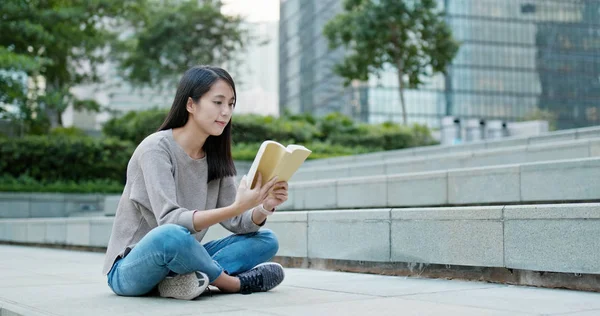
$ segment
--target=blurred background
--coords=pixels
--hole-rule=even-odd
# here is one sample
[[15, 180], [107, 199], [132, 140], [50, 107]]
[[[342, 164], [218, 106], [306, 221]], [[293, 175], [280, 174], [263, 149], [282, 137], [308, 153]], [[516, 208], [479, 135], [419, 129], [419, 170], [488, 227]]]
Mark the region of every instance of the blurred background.
[[[344, 0], [264, 0], [192, 1], [193, 8], [184, 13], [180, 7], [190, 6], [190, 1], [125, 1], [117, 6], [110, 1], [96, 1], [94, 5], [79, 1], [66, 2], [9, 0], [3, 2], [2, 52], [5, 62], [0, 67], [32, 86], [34, 70], [27, 60], [7, 62], [24, 54], [38, 64], [45, 57], [57, 68], [61, 55], [75, 64], [61, 69], [38, 69], [37, 79], [41, 90], [68, 90], [76, 99], [97, 101], [95, 107], [77, 107], [71, 98], [62, 105], [48, 105], [50, 125], [74, 126], [87, 131], [99, 131], [104, 123], [118, 112], [170, 107], [177, 81], [160, 82], [159, 77], [175, 77], [189, 65], [199, 63], [219, 64], [232, 73], [239, 86], [238, 112], [278, 116], [287, 113], [306, 113], [321, 117], [335, 111], [364, 123], [402, 122], [397, 71], [394, 67], [384, 67], [378, 75], [370, 74], [366, 80], [353, 80], [350, 85], [344, 85], [344, 79], [334, 72], [334, 66], [342, 61], [347, 52], [344, 46], [329, 50], [328, 41], [323, 32], [326, 23], [344, 11]], [[445, 14], [444, 19], [460, 47], [445, 71], [428, 78], [416, 89], [407, 89], [405, 96], [408, 123], [421, 123], [435, 129], [442, 127], [445, 116], [514, 122], [529, 119], [546, 119], [557, 130], [598, 124], [600, 119], [600, 2], [596, 0], [437, 0], [437, 8]], [[69, 33], [69, 26], [75, 21], [92, 28], [119, 30], [122, 39], [132, 40], [128, 33], [138, 32], [137, 45], [109, 44], [109, 37], [104, 31]], [[42, 50], [49, 38], [45, 35], [53, 35], [55, 44], [88, 53], [111, 49], [113, 58], [91, 58], [87, 62], [70, 52]], [[237, 17], [211, 34], [191, 28], [207, 26], [233, 16]], [[16, 114], [24, 107], [3, 96], [3, 110]], [[50, 87], [43, 81], [52, 77], [60, 77], [59, 87]], [[152, 70], [152, 63], [159, 63], [175, 71]], [[210, 49], [228, 50], [227, 54], [210, 52], [203, 58], [197, 57]], [[94, 80], [75, 77], [92, 69]], [[130, 59], [116, 59], [116, 53], [128, 50]], [[219, 46], [219, 37], [236, 43]], [[87, 37], [105, 42], [86, 43]], [[194, 41], [199, 51], [190, 53]], [[238, 38], [240, 29], [247, 32], [243, 38]], [[71, 37], [70, 41], [56, 39], [60, 36]], [[191, 59], [185, 62], [172, 62], [185, 57]], [[120, 23], [98, 23], [102, 20]], [[101, 12], [94, 6], [107, 8]], [[124, 76], [121, 67], [130, 73]], [[168, 10], [156, 10], [163, 5]]]

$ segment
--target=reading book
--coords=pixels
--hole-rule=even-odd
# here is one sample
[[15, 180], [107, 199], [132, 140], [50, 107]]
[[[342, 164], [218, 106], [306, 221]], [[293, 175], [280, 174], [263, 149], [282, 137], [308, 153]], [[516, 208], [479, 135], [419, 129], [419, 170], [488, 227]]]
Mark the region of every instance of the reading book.
[[247, 181], [252, 181], [250, 186], [251, 190], [256, 184], [258, 177], [258, 171], [262, 176], [262, 184], [266, 183], [274, 177], [278, 176], [278, 181], [288, 181], [312, 152], [304, 146], [298, 145], [289, 145], [285, 147], [281, 144], [277, 142], [268, 140], [262, 143], [247, 175]]

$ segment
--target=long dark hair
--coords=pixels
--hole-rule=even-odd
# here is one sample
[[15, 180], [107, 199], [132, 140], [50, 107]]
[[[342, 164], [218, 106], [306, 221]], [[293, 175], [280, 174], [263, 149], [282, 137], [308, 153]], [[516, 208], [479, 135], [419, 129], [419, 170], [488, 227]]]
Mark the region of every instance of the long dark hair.
[[[213, 84], [219, 80], [227, 82], [232, 88], [234, 95], [234, 100], [237, 100], [234, 81], [228, 72], [221, 68], [210, 66], [195, 66], [186, 71], [180, 81], [177, 90], [172, 106], [165, 120], [160, 127], [158, 131], [182, 127], [187, 123], [189, 116], [186, 106], [189, 97], [191, 97], [194, 102], [198, 102], [202, 95], [209, 91]], [[203, 146], [206, 156], [208, 167], [208, 182], [213, 180], [236, 175], [236, 171], [231, 152], [231, 131], [232, 119], [231, 119], [220, 136], [209, 136]]]

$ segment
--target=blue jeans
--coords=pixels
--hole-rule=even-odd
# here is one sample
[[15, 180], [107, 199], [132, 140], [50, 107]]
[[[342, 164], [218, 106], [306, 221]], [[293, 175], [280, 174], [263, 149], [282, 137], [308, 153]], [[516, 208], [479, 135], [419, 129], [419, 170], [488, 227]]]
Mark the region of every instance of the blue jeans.
[[271, 259], [276, 253], [278, 249], [278, 240], [271, 230], [263, 229], [254, 233], [239, 235], [232, 235], [222, 239], [211, 241], [202, 245], [192, 236], [187, 228], [173, 224], [165, 224], [152, 230], [123, 258], [116, 261], [108, 274], [108, 285], [117, 295], [130, 296], [140, 296], [150, 293], [167, 275], [176, 274], [185, 274], [196, 271], [203, 272], [207, 274], [211, 283], [224, 272], [230, 275], [235, 275], [250, 270], [255, 266]]

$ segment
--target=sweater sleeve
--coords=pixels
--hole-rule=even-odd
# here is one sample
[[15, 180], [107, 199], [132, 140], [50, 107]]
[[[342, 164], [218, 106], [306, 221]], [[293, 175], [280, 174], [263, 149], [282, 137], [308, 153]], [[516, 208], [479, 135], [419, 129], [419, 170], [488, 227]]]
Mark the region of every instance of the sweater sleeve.
[[158, 149], [154, 149], [144, 153], [140, 156], [138, 161], [141, 171], [134, 182], [130, 195], [130, 199], [146, 208], [152, 211], [157, 221], [158, 225], [171, 224], [177, 224], [186, 228], [192, 233], [196, 233], [193, 223], [193, 215], [195, 211], [181, 207], [177, 202], [176, 188], [171, 159], [166, 151]]
[[[259, 225], [255, 224], [252, 219], [252, 214], [253, 210], [248, 210], [243, 213], [220, 223], [223, 227], [235, 234], [244, 234], [258, 231], [264, 224], [264, 222]], [[235, 200], [237, 192], [237, 186], [234, 177], [228, 177], [221, 179], [217, 204], [217, 208], [225, 207], [232, 205]]]

